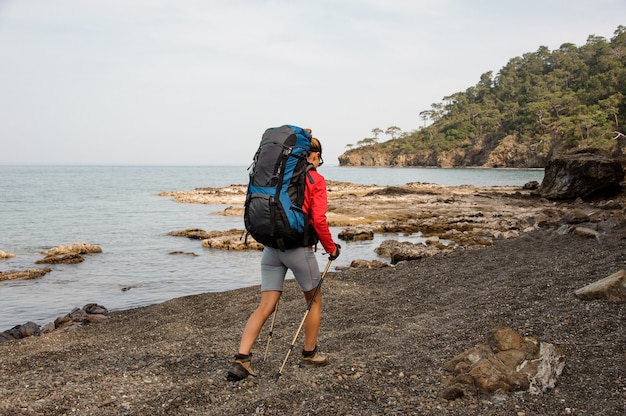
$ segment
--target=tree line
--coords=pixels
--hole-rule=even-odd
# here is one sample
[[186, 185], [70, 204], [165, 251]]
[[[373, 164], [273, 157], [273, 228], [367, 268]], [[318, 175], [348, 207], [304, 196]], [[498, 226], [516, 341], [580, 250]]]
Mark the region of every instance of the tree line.
[[[369, 138], [365, 138], [360, 140], [356, 142], [356, 147], [361, 147], [370, 145], [378, 143], [380, 138], [380, 134], [385, 134], [389, 136], [392, 140], [397, 138], [403, 133], [400, 127], [396, 126], [391, 126], [384, 130], [377, 127], [371, 130], [373, 137]], [[345, 146], [349, 149], [355, 148], [355, 144], [349, 144]]]
[[[348, 151], [357, 151], [364, 147], [376, 147], [380, 150], [407, 154], [424, 150], [444, 151], [479, 146], [494, 148], [503, 138], [513, 136], [518, 142], [527, 144], [529, 149], [547, 157], [555, 153], [565, 153], [576, 149], [592, 147], [615, 153], [625, 141], [626, 111], [626, 27], [620, 25], [610, 40], [591, 34], [583, 46], [566, 43], [552, 51], [542, 45], [537, 51], [513, 58], [495, 75], [490, 71], [481, 75], [479, 82], [463, 91], [444, 97], [442, 101], [419, 113], [424, 126], [409, 132], [403, 132], [395, 125], [384, 131], [378, 128], [372, 129], [373, 137], [356, 142], [359, 147]], [[378, 144], [378, 136], [383, 133], [390, 135], [391, 140]]]

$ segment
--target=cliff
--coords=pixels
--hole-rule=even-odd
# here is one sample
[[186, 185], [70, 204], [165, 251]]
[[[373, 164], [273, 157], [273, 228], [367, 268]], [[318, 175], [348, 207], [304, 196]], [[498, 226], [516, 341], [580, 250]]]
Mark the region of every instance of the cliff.
[[338, 157], [340, 166], [384, 166], [407, 167], [427, 166], [438, 167], [476, 166], [494, 168], [538, 168], [545, 167], [548, 156], [537, 151], [536, 147], [530, 144], [519, 142], [515, 135], [509, 135], [493, 146], [486, 140], [481, 140], [471, 146], [460, 147], [446, 150], [424, 149], [408, 152], [378, 145], [365, 146], [347, 151]]

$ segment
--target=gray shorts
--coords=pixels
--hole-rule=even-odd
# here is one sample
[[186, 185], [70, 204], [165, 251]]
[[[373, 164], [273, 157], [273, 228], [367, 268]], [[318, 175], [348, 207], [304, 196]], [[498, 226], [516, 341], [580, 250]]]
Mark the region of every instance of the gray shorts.
[[283, 291], [283, 286], [285, 277], [288, 270], [291, 270], [302, 291], [305, 292], [312, 290], [317, 286], [321, 277], [318, 263], [312, 248], [306, 247], [301, 247], [293, 249], [289, 249], [283, 252], [278, 249], [265, 247], [262, 254], [261, 263], [261, 291]]

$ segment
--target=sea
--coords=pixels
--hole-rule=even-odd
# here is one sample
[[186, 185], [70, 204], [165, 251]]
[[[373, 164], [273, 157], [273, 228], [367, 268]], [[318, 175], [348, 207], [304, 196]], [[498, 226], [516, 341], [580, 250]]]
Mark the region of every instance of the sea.
[[[172, 231], [198, 227], [206, 231], [244, 229], [243, 218], [217, 215], [228, 206], [181, 203], [157, 194], [164, 191], [186, 191], [201, 187], [221, 187], [233, 184], [247, 184], [248, 166], [69, 166], [0, 165], [0, 250], [14, 254], [13, 258], [0, 260], [0, 272], [48, 267], [53, 270], [39, 279], [0, 281], [0, 332], [30, 321], [42, 325], [89, 303], [97, 303], [112, 311], [130, 309], [159, 303], [178, 297], [255, 286], [260, 283], [260, 251], [236, 252], [202, 248], [201, 241], [167, 235]], [[358, 184], [387, 186], [418, 182], [446, 185], [505, 186], [520, 186], [530, 181], [542, 182], [544, 170], [453, 168], [378, 168], [325, 166], [318, 170], [329, 180], [344, 181]], [[377, 260], [374, 250], [385, 239], [420, 242], [420, 235], [406, 236], [398, 234], [378, 235], [371, 241], [343, 242], [337, 239], [340, 227], [330, 230], [342, 246], [342, 253], [330, 270], [349, 265], [353, 259]], [[61, 245], [70, 245], [77, 241], [102, 247], [102, 253], [85, 255], [85, 261], [77, 264], [42, 265], [34, 263], [45, 256], [40, 251]], [[320, 252], [317, 257], [322, 270], [328, 260]], [[172, 254], [174, 252], [193, 253], [197, 255]]]

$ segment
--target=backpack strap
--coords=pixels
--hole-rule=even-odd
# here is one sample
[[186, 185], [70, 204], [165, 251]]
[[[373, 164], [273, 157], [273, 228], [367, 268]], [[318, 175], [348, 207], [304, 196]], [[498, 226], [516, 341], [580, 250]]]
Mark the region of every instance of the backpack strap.
[[306, 170], [306, 176], [311, 184], [314, 184], [315, 182], [311, 174], [310, 173], [311, 170], [316, 170], [313, 164], [308, 164]]

